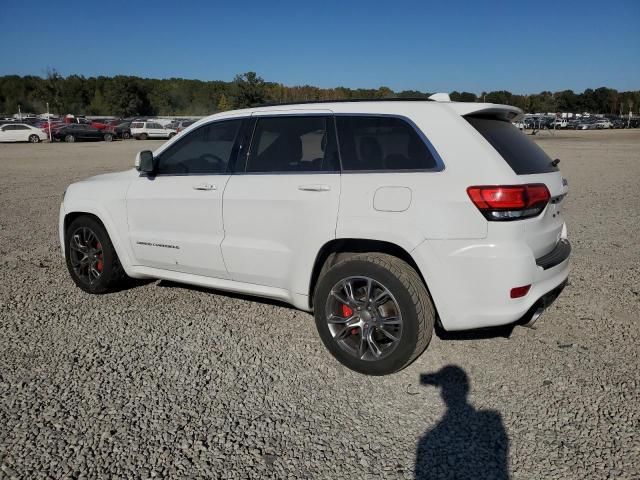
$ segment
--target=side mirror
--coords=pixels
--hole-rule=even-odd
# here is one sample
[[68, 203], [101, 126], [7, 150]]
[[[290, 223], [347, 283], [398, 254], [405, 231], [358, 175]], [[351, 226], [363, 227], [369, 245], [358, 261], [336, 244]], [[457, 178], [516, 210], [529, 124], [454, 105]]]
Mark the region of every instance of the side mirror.
[[138, 153], [136, 157], [135, 166], [138, 171], [149, 174], [153, 174], [155, 171], [154, 159], [152, 151], [146, 150]]

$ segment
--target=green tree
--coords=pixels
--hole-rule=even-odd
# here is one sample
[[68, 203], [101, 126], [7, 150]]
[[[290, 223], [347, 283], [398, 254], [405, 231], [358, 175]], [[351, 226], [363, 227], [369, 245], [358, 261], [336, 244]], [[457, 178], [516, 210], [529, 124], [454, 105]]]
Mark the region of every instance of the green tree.
[[248, 72], [235, 76], [233, 83], [233, 103], [236, 108], [242, 108], [254, 106], [265, 102], [267, 95], [266, 85], [263, 79], [254, 72]]

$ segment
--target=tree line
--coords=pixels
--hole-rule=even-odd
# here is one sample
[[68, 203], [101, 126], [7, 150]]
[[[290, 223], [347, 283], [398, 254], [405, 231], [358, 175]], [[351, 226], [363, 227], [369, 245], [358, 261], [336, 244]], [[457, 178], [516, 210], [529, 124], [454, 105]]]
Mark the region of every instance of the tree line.
[[[42, 113], [46, 111], [47, 101], [51, 112], [62, 114], [70, 113], [84, 115], [111, 115], [125, 117], [140, 115], [206, 115], [215, 112], [267, 103], [281, 103], [302, 101], [401, 98], [427, 98], [431, 93], [412, 90], [395, 92], [386, 86], [375, 89], [323, 88], [311, 86], [289, 86], [264, 80], [253, 71], [238, 75], [231, 82], [190, 80], [181, 78], [153, 79], [119, 75], [115, 77], [70, 75], [65, 77], [52, 69], [45, 77], [8, 75], [0, 77], [0, 111], [5, 115], [16, 113], [20, 105], [22, 112]], [[536, 94], [520, 95], [505, 91], [482, 92], [478, 95], [470, 92], [450, 92], [453, 101], [487, 102], [514, 105], [528, 112], [583, 112], [613, 114], [637, 112], [640, 105], [640, 91], [620, 92], [614, 89], [601, 87], [578, 93], [568, 90], [556, 92], [545, 91]]]

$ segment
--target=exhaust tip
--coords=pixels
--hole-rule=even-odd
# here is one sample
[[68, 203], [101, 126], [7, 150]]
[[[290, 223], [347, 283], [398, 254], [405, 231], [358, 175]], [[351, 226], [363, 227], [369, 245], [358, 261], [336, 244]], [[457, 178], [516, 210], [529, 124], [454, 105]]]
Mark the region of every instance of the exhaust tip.
[[534, 326], [537, 321], [543, 313], [545, 311], [545, 307], [544, 304], [539, 304], [534, 310], [532, 314], [530, 319], [527, 322], [523, 323], [524, 328], [525, 327], [534, 329], [535, 327]]

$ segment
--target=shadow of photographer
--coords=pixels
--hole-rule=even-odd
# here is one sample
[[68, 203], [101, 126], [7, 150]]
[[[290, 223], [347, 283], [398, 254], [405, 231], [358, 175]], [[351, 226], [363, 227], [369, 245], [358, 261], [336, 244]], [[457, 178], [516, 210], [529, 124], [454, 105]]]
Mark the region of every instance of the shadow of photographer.
[[445, 414], [436, 426], [428, 431], [421, 438], [416, 451], [415, 476], [417, 480], [438, 479], [509, 479], [508, 458], [509, 440], [500, 415], [496, 410], [477, 410], [467, 402], [467, 398], [470, 388], [468, 377], [462, 368], [450, 364], [433, 374], [422, 374], [420, 378], [421, 384], [441, 387], [441, 395], [447, 407]]

